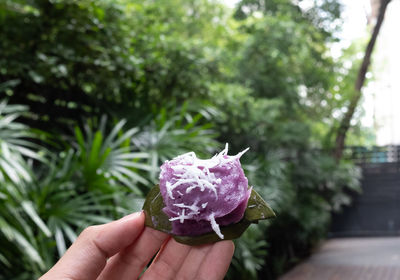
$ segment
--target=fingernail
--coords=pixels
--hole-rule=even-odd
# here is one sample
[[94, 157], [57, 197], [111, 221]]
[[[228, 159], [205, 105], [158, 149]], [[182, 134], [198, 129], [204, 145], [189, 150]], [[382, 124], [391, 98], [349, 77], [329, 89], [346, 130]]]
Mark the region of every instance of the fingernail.
[[119, 222], [125, 222], [129, 220], [137, 219], [141, 214], [142, 216], [143, 211], [138, 211], [140, 212], [136, 212], [123, 217], [123, 218], [120, 219]]

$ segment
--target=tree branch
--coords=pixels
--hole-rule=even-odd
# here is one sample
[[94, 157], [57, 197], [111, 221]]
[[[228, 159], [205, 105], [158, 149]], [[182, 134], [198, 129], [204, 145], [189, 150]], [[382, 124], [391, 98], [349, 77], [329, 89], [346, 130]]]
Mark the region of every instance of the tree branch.
[[366, 48], [364, 57], [360, 68], [357, 77], [355, 84], [355, 93], [350, 102], [348, 109], [343, 118], [341, 122], [338, 130], [336, 139], [335, 143], [334, 158], [338, 161], [342, 158], [343, 151], [346, 135], [350, 127], [350, 123], [362, 95], [361, 91], [365, 81], [367, 71], [371, 61], [372, 52], [382, 25], [387, 7], [391, 0], [381, 0], [379, 11], [376, 24], [374, 28], [369, 42]]

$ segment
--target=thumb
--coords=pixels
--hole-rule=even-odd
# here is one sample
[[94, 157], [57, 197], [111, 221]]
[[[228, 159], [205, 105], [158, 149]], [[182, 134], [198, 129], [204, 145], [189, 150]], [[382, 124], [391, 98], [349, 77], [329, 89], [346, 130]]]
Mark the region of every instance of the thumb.
[[87, 279], [96, 279], [104, 267], [108, 258], [114, 255], [135, 241], [142, 231], [144, 227], [144, 215], [141, 211], [127, 216], [119, 220], [107, 224], [88, 227], [81, 233], [77, 239], [53, 268], [48, 271], [40, 280], [61, 279], [72, 279], [76, 280]]

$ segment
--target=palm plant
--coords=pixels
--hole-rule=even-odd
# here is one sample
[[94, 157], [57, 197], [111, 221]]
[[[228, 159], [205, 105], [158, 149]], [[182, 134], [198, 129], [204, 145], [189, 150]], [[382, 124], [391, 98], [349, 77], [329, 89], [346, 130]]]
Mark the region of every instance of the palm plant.
[[10, 180], [17, 184], [21, 182], [21, 180], [29, 181], [31, 180], [29, 170], [24, 157], [41, 161], [45, 160], [42, 152], [39, 151], [44, 149], [28, 139], [36, 138], [36, 135], [25, 125], [16, 121], [18, 117], [27, 112], [27, 107], [19, 105], [8, 105], [6, 100], [0, 101], [0, 183]]
[[[27, 126], [15, 122], [15, 119], [27, 108], [19, 106], [11, 106], [1, 102], [1, 112], [8, 115], [0, 119], [1, 128], [0, 133], [0, 171], [1, 175], [0, 188], [0, 269], [2, 273], [0, 279], [31, 279], [39, 276], [56, 262], [58, 257], [62, 255], [83, 228], [89, 225], [107, 222], [137, 209], [143, 194], [137, 183], [146, 184], [150, 168], [140, 160], [148, 158], [146, 152], [134, 152], [130, 139], [138, 130], [134, 129], [122, 132], [124, 121], [117, 122], [108, 134], [106, 130], [106, 118], [102, 118], [98, 129], [94, 131], [87, 125], [83, 134], [80, 128], [75, 129], [76, 140], [70, 148], [56, 155], [47, 151], [46, 161], [41, 154], [43, 149], [38, 145], [30, 143], [28, 137], [36, 135], [29, 131]], [[29, 159], [41, 160], [36, 164], [28, 164]]]
[[[20, 188], [7, 182], [7, 185], [2, 185], [0, 208], [0, 244], [1, 248], [0, 257], [0, 269], [2, 272], [1, 278], [8, 279], [16, 277], [24, 279], [23, 274], [27, 274], [26, 280], [32, 275], [39, 275], [46, 267], [44, 260], [40, 253], [40, 246], [36, 235], [41, 228], [46, 236], [51, 236], [51, 233], [43, 221], [39, 216], [37, 212], [32, 206], [31, 201], [23, 199], [23, 195], [17, 190]], [[21, 199], [23, 202], [20, 204]]]
[[81, 172], [84, 180], [84, 184], [87, 190], [97, 190], [106, 193], [110, 193], [123, 187], [127, 187], [127, 189], [137, 195], [142, 196], [146, 193], [138, 185], [148, 186], [149, 182], [146, 178], [147, 172], [154, 172], [153, 167], [142, 161], [149, 158], [149, 153], [142, 151], [135, 151], [135, 147], [132, 145], [131, 138], [138, 133], [139, 128], [132, 128], [124, 132], [123, 127], [127, 121], [122, 120], [115, 124], [111, 131], [107, 134], [107, 117], [102, 117], [96, 131], [93, 130], [90, 125], [85, 125], [84, 129], [85, 133], [78, 127], [75, 128], [76, 144], [78, 161], [81, 166]]
[[[107, 222], [114, 218], [113, 200], [111, 196], [103, 195], [93, 192], [80, 192], [78, 187], [82, 182], [76, 174], [79, 167], [71, 149], [66, 158], [48, 165], [43, 165], [39, 171], [30, 174], [32, 179], [28, 182], [22, 181], [18, 184], [10, 181], [5, 183], [1, 193], [3, 202], [0, 207], [1, 216], [0, 221], [2, 235], [0, 239], [3, 255], [1, 262], [8, 268], [3, 270], [13, 275], [19, 271], [27, 273], [36, 277], [40, 275], [55, 263], [58, 257], [64, 254], [67, 246], [74, 241], [78, 233], [88, 225]], [[19, 266], [23, 266], [20, 270], [15, 268]], [[19, 261], [22, 256], [23, 262]]]
[[[44, 150], [41, 146], [32, 142], [31, 138], [37, 138], [35, 134], [26, 126], [16, 121], [18, 117], [27, 112], [27, 107], [18, 105], [8, 105], [6, 101], [0, 102], [0, 245], [2, 249], [0, 253], [0, 270], [7, 272], [11, 268], [17, 270], [24, 263], [28, 264], [31, 272], [38, 272], [44, 269], [45, 265], [43, 259], [40, 255], [35, 234], [38, 230], [48, 237], [51, 233], [41, 218], [28, 197], [27, 184], [32, 183], [34, 176], [31, 166], [27, 161], [33, 159], [45, 163]], [[22, 255], [24, 262], [19, 262]]]

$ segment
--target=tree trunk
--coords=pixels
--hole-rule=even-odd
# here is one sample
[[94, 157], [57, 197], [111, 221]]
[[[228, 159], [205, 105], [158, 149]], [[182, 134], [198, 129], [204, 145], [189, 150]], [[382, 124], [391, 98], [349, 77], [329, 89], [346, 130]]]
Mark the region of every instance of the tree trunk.
[[354, 95], [351, 100], [347, 111], [344, 116], [341, 122], [338, 130], [336, 139], [335, 143], [334, 156], [337, 161], [341, 159], [343, 151], [346, 135], [350, 127], [350, 123], [362, 95], [361, 89], [362, 89], [366, 76], [367, 71], [370, 64], [372, 52], [383, 21], [387, 6], [391, 0], [380, 0], [380, 6], [376, 24], [374, 27], [370, 40], [365, 51], [365, 54], [362, 63], [358, 73], [357, 79], [355, 83], [355, 91]]

